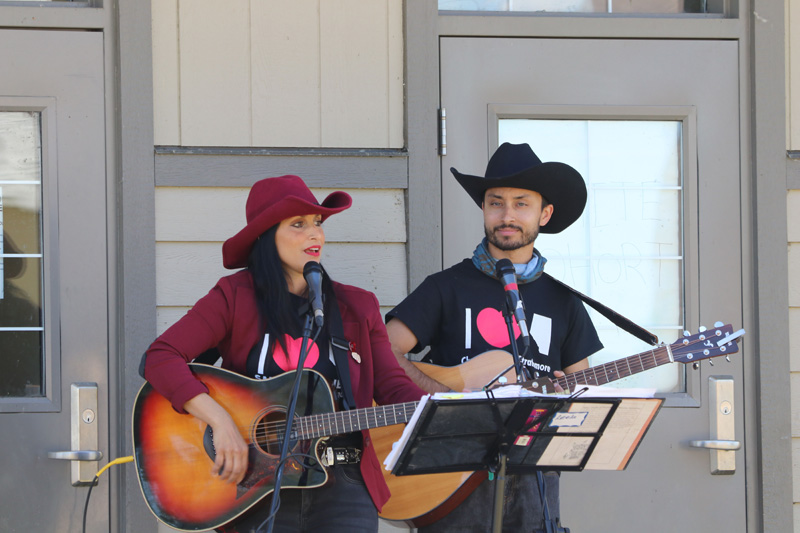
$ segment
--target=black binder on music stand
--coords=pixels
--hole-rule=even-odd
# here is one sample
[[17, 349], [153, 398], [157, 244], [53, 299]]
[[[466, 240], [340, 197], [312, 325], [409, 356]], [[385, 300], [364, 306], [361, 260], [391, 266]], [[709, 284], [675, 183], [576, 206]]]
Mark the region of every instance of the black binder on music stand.
[[[615, 436], [609, 436], [603, 447], [603, 458], [593, 468], [619, 470], [624, 469], [660, 407], [662, 399], [581, 398], [577, 397], [531, 397], [495, 398], [489, 390], [486, 397], [463, 399], [431, 398], [426, 402], [392, 470], [395, 475], [429, 474], [447, 472], [488, 470], [499, 474], [499, 479], [504, 479], [505, 473], [524, 474], [542, 470], [581, 471], [586, 467], [606, 431], [612, 426]], [[612, 422], [622, 402], [627, 402], [623, 410], [627, 411], [616, 424]], [[643, 415], [631, 416], [632, 410], [643, 410]]]

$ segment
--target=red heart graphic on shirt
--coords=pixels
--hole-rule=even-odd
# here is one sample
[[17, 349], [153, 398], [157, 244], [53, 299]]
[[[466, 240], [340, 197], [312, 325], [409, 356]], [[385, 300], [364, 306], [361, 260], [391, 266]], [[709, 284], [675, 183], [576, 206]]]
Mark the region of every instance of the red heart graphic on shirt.
[[[273, 354], [273, 359], [278, 366], [285, 371], [297, 370], [302, 339], [296, 339], [286, 334], [285, 339], [286, 345], [290, 355], [287, 357], [279, 343], [275, 346]], [[316, 344], [309, 340], [310, 345], [308, 351], [304, 364], [304, 368], [312, 368], [317, 364], [319, 357], [319, 350]]]
[[[478, 313], [476, 321], [478, 329], [481, 335], [486, 342], [496, 348], [501, 348], [510, 345], [506, 322], [501, 312], [493, 308], [485, 308]], [[520, 331], [517, 323], [513, 320], [513, 330], [516, 339], [520, 336]]]

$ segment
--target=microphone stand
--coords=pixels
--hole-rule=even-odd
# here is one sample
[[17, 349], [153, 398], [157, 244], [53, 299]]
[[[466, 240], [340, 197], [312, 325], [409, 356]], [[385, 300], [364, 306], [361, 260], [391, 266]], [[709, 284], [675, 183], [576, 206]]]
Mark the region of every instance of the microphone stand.
[[[495, 497], [493, 513], [493, 531], [499, 533], [502, 529], [502, 522], [506, 471], [507, 455], [501, 452], [499, 459], [499, 471], [496, 478]], [[517, 376], [518, 383], [531, 379], [528, 369], [521, 365], [517, 344], [513, 329], [514, 319], [511, 303], [507, 299], [503, 314], [507, 326], [510, 342], [511, 351]], [[551, 518], [549, 514], [549, 508], [546, 497], [546, 489], [544, 476], [542, 472], [537, 470], [536, 474], [542, 505], [546, 533], [561, 533], [569, 530], [561, 527], [559, 523]]]
[[275, 480], [269, 516], [268, 517], [267, 533], [271, 533], [273, 528], [279, 505], [279, 495], [285, 463], [290, 447], [292, 433], [292, 429], [302, 372], [307, 355], [308, 347], [308, 342], [312, 332], [314, 321], [313, 315], [310, 312], [306, 317], [298, 361], [295, 380], [290, 395], [290, 399], [286, 414], [286, 427], [281, 446], [280, 460], [279, 460], [275, 475]]
[[518, 384], [521, 383], [531, 378], [527, 368], [522, 366], [521, 363], [517, 344], [513, 328], [514, 320], [513, 311], [507, 298], [503, 314], [506, 324], [510, 341], [510, 346]]
[[[498, 471], [495, 481], [495, 495], [493, 513], [493, 532], [498, 533], [502, 530], [503, 509], [506, 477], [507, 455], [502, 448], [498, 459]], [[507, 327], [510, 343], [511, 351], [518, 384], [530, 379], [527, 368], [522, 366], [513, 327], [514, 321], [513, 310], [507, 298], [503, 314]]]

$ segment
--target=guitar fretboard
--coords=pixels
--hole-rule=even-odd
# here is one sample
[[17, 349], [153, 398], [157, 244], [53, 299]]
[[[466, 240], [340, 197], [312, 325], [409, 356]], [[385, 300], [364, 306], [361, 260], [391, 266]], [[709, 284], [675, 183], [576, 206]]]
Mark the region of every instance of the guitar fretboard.
[[293, 424], [293, 436], [301, 440], [348, 433], [385, 426], [406, 423], [411, 418], [417, 406], [418, 402], [403, 403], [337, 412], [326, 413], [299, 418]]
[[671, 362], [667, 348], [662, 346], [642, 353], [583, 370], [578, 371], [553, 380], [565, 389], [574, 390], [576, 386], [581, 384], [594, 385], [601, 385], [627, 377]]

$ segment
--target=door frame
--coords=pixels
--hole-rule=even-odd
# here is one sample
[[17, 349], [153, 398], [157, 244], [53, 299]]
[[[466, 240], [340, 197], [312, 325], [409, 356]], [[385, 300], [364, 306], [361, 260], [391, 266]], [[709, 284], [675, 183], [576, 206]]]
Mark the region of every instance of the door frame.
[[747, 530], [789, 530], [793, 527], [790, 413], [771, 407], [791, 404], [789, 362], [788, 295], [788, 264], [772, 258], [785, 257], [787, 243], [785, 97], [785, 4], [761, 0], [732, 2], [732, 18], [651, 17], [625, 18], [586, 16], [489, 16], [477, 14], [439, 14], [436, 0], [405, 3], [405, 20], [407, 143], [409, 153], [408, 228], [409, 289], [414, 288], [429, 274], [442, 269], [441, 190], [438, 177], [443, 174], [437, 152], [438, 138], [439, 78], [439, 39], [446, 36], [507, 37], [700, 39], [735, 40], [739, 42], [740, 138], [742, 236], [742, 282], [747, 340], [754, 356], [745, 361], [745, 372], [753, 377], [744, 383], [745, 406], [746, 440], [752, 444], [746, 451]]

